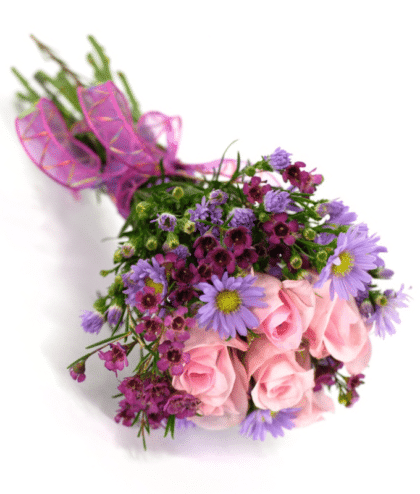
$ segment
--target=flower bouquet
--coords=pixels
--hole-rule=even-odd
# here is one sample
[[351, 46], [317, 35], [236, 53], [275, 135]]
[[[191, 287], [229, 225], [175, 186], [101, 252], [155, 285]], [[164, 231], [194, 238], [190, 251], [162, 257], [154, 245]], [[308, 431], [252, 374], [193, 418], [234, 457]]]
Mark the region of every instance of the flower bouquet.
[[[179, 117], [169, 117], [157, 111], [142, 113], [124, 74], [118, 73], [122, 91], [114, 81], [105, 52], [93, 37], [89, 36], [94, 52], [86, 56], [94, 71], [93, 79], [84, 81], [40, 41], [33, 37], [39, 48], [61, 67], [55, 78], [39, 71], [34, 76], [47, 97], [42, 97], [16, 69], [12, 69], [27, 91], [17, 96], [30, 106], [16, 119], [17, 133], [28, 155], [41, 170], [77, 195], [81, 189], [91, 188], [110, 197], [125, 222], [119, 234], [120, 241], [110, 268], [101, 272], [101, 276], [112, 276], [109, 287], [81, 317], [83, 330], [94, 335], [101, 333], [101, 340], [86, 347], [88, 352], [69, 365], [70, 376], [80, 384], [85, 380], [90, 356], [103, 360], [105, 369], [116, 373], [119, 404], [114, 420], [128, 427], [137, 427], [145, 445], [145, 435], [160, 427], [173, 437], [177, 428], [198, 426], [212, 430], [238, 426], [242, 435], [263, 440], [268, 432], [275, 437], [284, 435], [284, 430], [322, 420], [323, 413], [334, 410], [333, 399], [325, 392], [337, 388], [338, 402], [349, 408], [359, 399], [358, 391], [371, 355], [371, 335], [392, 335], [399, 320], [397, 309], [406, 306], [407, 297], [403, 286], [397, 291], [379, 288], [375, 280], [390, 279], [393, 272], [385, 267], [381, 254], [387, 250], [340, 200], [316, 199], [313, 195], [324, 178], [313, 170], [307, 172], [305, 163], [291, 161], [291, 154], [280, 148], [255, 163], [224, 158], [206, 163], [186, 164], [176, 158], [182, 123]], [[121, 372], [130, 364], [134, 368], [130, 376], [121, 378]]]

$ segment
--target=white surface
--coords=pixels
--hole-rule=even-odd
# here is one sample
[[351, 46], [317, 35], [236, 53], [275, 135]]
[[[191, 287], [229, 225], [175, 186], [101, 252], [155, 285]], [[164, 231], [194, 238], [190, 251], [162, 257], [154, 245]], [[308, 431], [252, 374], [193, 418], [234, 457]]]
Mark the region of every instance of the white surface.
[[[418, 48], [420, 40], [415, 1], [361, 1], [349, 2], [325, 1], [261, 2], [133, 1], [129, 9], [119, 2], [113, 10], [84, 1], [65, 5], [44, 1], [11, 4], [0, 35], [2, 54], [0, 81], [0, 137], [2, 153], [1, 208], [2, 323], [2, 449], [8, 456], [2, 463], [2, 482], [10, 493], [30, 492], [37, 486], [45, 493], [90, 492], [198, 492], [205, 493], [248, 492], [348, 492], [413, 492], [417, 483], [419, 427], [418, 423], [419, 273], [418, 197], [419, 179], [419, 93]], [[91, 33], [106, 47], [114, 69], [125, 71], [144, 109], [182, 115], [184, 126], [179, 155], [186, 163], [218, 159], [231, 141], [239, 139], [228, 154], [255, 160], [281, 146], [326, 176], [319, 195], [331, 199], [339, 197], [377, 233], [390, 252], [384, 258], [396, 275], [390, 286], [413, 285], [411, 308], [401, 311], [402, 323], [396, 335], [383, 341], [374, 337], [373, 355], [359, 401], [351, 411], [339, 407], [321, 423], [288, 432], [285, 438], [259, 443], [239, 437], [236, 429], [228, 432], [185, 431], [173, 441], [158, 431], [149, 438], [147, 454], [132, 429], [114, 424], [116, 379], [98, 360], [88, 363], [87, 381], [77, 385], [65, 369], [95, 338], [81, 331], [79, 314], [95, 300], [95, 292], [108, 286], [98, 272], [111, 266], [115, 241], [102, 242], [102, 238], [115, 236], [122, 221], [109, 201], [97, 204], [94, 194], [85, 191], [80, 202], [36, 169], [20, 146], [14, 132], [13, 95], [18, 86], [8, 69], [13, 64], [29, 78], [38, 67], [54, 73], [54, 64], [43, 60], [29, 38], [31, 31], [81, 73], [89, 73], [84, 57], [89, 48], [86, 36]]]

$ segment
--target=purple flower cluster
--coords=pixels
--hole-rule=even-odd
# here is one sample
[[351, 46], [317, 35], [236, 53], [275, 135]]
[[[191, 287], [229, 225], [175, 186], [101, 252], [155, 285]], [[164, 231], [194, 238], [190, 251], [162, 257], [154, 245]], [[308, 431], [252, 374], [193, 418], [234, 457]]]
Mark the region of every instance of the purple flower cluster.
[[279, 171], [291, 165], [290, 156], [292, 155], [279, 147], [274, 152], [270, 157], [270, 163], [274, 170]]
[[237, 227], [244, 226], [250, 230], [252, 229], [256, 220], [255, 214], [252, 209], [244, 208], [234, 208], [231, 213], [233, 216], [229, 224], [230, 227]]
[[196, 227], [200, 235], [204, 235], [211, 227], [210, 225], [200, 222], [199, 220], [209, 221], [215, 226], [223, 224], [222, 216], [224, 211], [219, 206], [219, 204], [223, 204], [225, 199], [224, 193], [221, 191], [213, 191], [219, 193], [212, 197], [208, 202], [204, 196], [203, 197], [201, 203], [196, 205], [195, 209], [189, 209], [190, 217], [190, 221], [194, 222], [196, 223]]
[[139, 375], [126, 378], [122, 381], [118, 388], [120, 392], [124, 395], [124, 399], [119, 402], [119, 409], [114, 419], [118, 424], [121, 420], [124, 426], [131, 426], [138, 413], [142, 411], [146, 414], [150, 427], [155, 429], [163, 426], [163, 422], [171, 415], [175, 415], [176, 419], [184, 419], [196, 415], [199, 404], [199, 400], [193, 396], [187, 393], [174, 390], [167, 379], [158, 377], [142, 379]]
[[100, 331], [105, 321], [103, 316], [99, 312], [93, 311], [84, 311], [80, 317], [82, 318], [82, 327], [85, 332], [90, 333], [94, 333], [98, 334]]
[[259, 409], [252, 412], [242, 421], [241, 426], [240, 433], [246, 437], [252, 437], [253, 440], [264, 440], [268, 431], [273, 437], [284, 436], [284, 428], [289, 430], [295, 427], [294, 420], [301, 408], [289, 408], [278, 411], [280, 412], [273, 412], [269, 410], [263, 410]]
[[281, 213], [285, 211], [290, 203], [291, 202], [290, 195], [287, 191], [271, 190], [267, 192], [264, 198], [264, 204], [266, 212], [277, 213]]

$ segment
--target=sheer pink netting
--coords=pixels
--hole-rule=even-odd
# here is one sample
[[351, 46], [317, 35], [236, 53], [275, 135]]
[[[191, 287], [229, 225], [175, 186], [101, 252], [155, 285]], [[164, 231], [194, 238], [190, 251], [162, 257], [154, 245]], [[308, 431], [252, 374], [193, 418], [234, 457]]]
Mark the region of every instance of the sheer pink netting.
[[[75, 191], [83, 188], [104, 186], [123, 217], [127, 217], [130, 211], [130, 205], [133, 194], [150, 176], [159, 176], [161, 172], [159, 164], [162, 160], [166, 175], [193, 177], [196, 171], [205, 174], [211, 173], [221, 164], [219, 159], [207, 163], [185, 164], [178, 160], [176, 156], [181, 135], [182, 123], [179, 116], [169, 117], [159, 112], [149, 112], [144, 114], [135, 126], [133, 122], [128, 103], [124, 96], [112, 82], [107, 82], [90, 88], [78, 87], [78, 95], [85, 119], [73, 125], [69, 132], [59, 111], [51, 101], [43, 98], [38, 102], [34, 111], [24, 117], [16, 119], [16, 128], [21, 141], [28, 154], [38, 167], [59, 183]], [[101, 163], [99, 157], [88, 147], [75, 138], [74, 135], [92, 131], [106, 150], [106, 162], [101, 172]], [[231, 177], [236, 167], [236, 159], [223, 159], [220, 174], [226, 177]], [[159, 142], [163, 137], [166, 141], [166, 147]]]
[[16, 129], [21, 142], [28, 155], [39, 168], [52, 178], [64, 186], [74, 190], [93, 187], [100, 182], [100, 167], [101, 163], [99, 157], [85, 145], [73, 137], [67, 128], [64, 120], [56, 106], [49, 100], [41, 98], [36, 105], [35, 110], [24, 117], [16, 119]]

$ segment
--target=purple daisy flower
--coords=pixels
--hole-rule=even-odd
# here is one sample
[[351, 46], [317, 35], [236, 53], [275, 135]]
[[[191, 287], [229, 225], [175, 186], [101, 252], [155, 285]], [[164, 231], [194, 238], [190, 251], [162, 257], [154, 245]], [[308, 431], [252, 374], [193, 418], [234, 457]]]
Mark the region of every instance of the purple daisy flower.
[[403, 293], [404, 285], [402, 285], [399, 291], [388, 290], [384, 292], [384, 297], [380, 297], [380, 303], [375, 305], [375, 311], [368, 320], [368, 324], [375, 323], [375, 334], [385, 339], [386, 332], [390, 335], [395, 334], [395, 328], [393, 322], [398, 324], [401, 322], [398, 314], [397, 309], [403, 307], [407, 307], [406, 300], [407, 302], [409, 297], [407, 294]]
[[206, 326], [206, 330], [211, 327], [218, 332], [221, 338], [235, 337], [237, 332], [245, 337], [247, 334], [247, 328], [255, 328], [259, 323], [255, 315], [251, 312], [250, 308], [255, 307], [267, 307], [266, 303], [261, 301], [265, 293], [264, 289], [260, 287], [253, 287], [256, 277], [249, 275], [245, 277], [229, 277], [226, 271], [220, 280], [217, 275], [212, 275], [212, 284], [204, 282], [197, 284], [196, 287], [204, 292], [199, 298], [206, 304], [199, 309], [196, 317], [199, 325]]
[[293, 420], [296, 416], [300, 408], [289, 408], [278, 411], [280, 412], [273, 412], [269, 410], [261, 410], [259, 409], [252, 412], [242, 421], [241, 426], [240, 433], [246, 437], [252, 437], [254, 441], [255, 439], [265, 440], [267, 431], [271, 433], [273, 437], [284, 436], [284, 432], [283, 429], [291, 429], [295, 427]]
[[330, 297], [333, 301], [335, 291], [338, 294], [339, 298], [348, 300], [350, 296], [357, 296], [358, 292], [365, 290], [367, 284], [369, 284], [372, 278], [368, 271], [376, 268], [377, 257], [376, 253], [378, 246], [375, 244], [379, 237], [372, 238], [367, 236], [366, 232], [357, 228], [351, 228], [345, 233], [340, 233], [337, 240], [337, 246], [333, 255], [330, 256], [325, 267], [321, 271], [319, 279], [313, 286], [320, 289], [329, 278], [331, 280], [330, 289]]
[[157, 221], [158, 223], [159, 228], [164, 231], [173, 232], [175, 228], [177, 220], [175, 216], [169, 213], [163, 213], [159, 215], [157, 220], [152, 220], [151, 222]]
[[348, 225], [354, 222], [357, 218], [357, 214], [349, 211], [349, 207], [344, 205], [342, 201], [337, 201], [335, 200], [324, 204], [323, 205], [326, 211], [330, 216], [329, 223], [343, 225]]
[[167, 282], [165, 268], [159, 264], [155, 257], [151, 259], [152, 265], [147, 261], [141, 259], [131, 268], [131, 272], [123, 275], [123, 280], [127, 289], [123, 291], [127, 296], [126, 303], [130, 305], [136, 305], [136, 293], [143, 289], [146, 285], [155, 289], [157, 293], [162, 295], [162, 299], [165, 299], [167, 290]]

